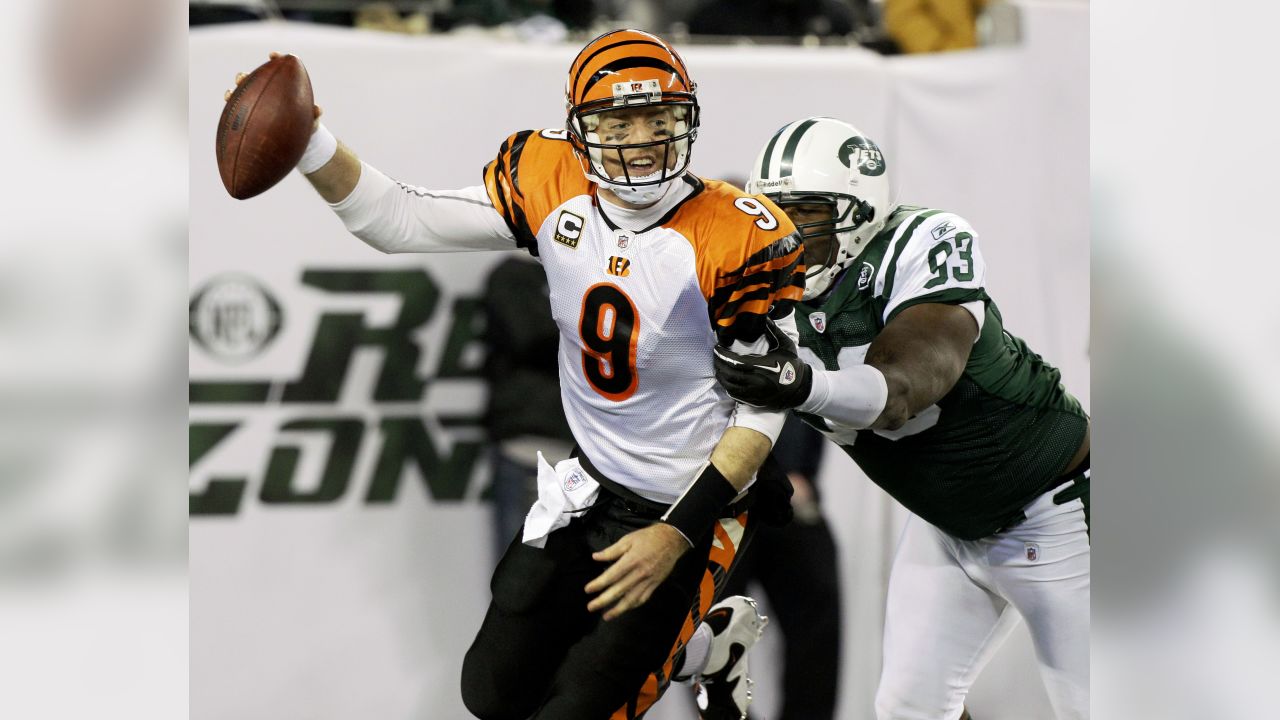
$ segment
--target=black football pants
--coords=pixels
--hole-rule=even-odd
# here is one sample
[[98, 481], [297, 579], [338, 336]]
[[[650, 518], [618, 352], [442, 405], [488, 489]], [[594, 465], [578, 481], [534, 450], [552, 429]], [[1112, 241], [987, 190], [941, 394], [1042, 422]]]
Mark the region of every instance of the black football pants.
[[463, 662], [462, 695], [467, 709], [481, 720], [604, 720], [633, 700], [649, 675], [664, 664], [695, 600], [711, 549], [711, 536], [682, 556], [668, 578], [644, 604], [607, 623], [585, 609], [591, 597], [583, 589], [608, 566], [590, 558], [591, 553], [608, 547], [626, 534], [654, 523], [653, 511], [636, 507], [602, 489], [600, 501], [568, 526], [551, 533], [543, 550], [524, 545], [518, 534], [498, 564], [491, 581], [492, 598], [485, 620]]

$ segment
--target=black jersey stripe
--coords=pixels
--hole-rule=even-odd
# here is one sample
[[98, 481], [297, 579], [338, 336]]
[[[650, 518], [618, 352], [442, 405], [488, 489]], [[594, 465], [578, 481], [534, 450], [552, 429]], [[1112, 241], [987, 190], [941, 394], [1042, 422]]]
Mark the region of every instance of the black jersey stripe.
[[503, 185], [501, 181], [502, 175], [505, 171], [505, 167], [502, 161], [502, 153], [500, 152], [498, 158], [488, 164], [485, 169], [486, 174], [492, 172], [493, 176], [493, 185], [498, 197], [498, 209], [505, 220], [510, 224], [510, 214], [509, 205]]
[[[646, 40], [624, 40], [599, 48], [586, 58], [582, 62], [579, 66], [572, 83], [575, 90], [576, 91], [581, 81], [582, 73], [595, 57], [602, 53], [615, 48], [628, 45], [650, 45], [667, 50], [662, 44], [654, 41]], [[602, 36], [602, 38], [623, 31], [617, 30]]]
[[514, 192], [522, 196], [523, 194], [519, 187], [518, 176], [520, 166], [519, 161], [527, 140], [533, 134], [533, 130], [528, 130], [517, 133], [511, 146], [509, 167]]
[[598, 82], [620, 70], [630, 69], [642, 67], [655, 68], [678, 76], [677, 70], [670, 64], [656, 58], [642, 57], [630, 57], [620, 59], [604, 66], [590, 77], [581, 91], [583, 95], [587, 94]]
[[740, 309], [745, 305], [751, 302], [769, 298], [776, 290], [771, 287], [763, 287], [759, 289], [745, 294], [737, 299], [718, 308], [715, 312], [716, 318], [720, 320], [731, 319], [738, 315]]
[[737, 292], [744, 288], [761, 285], [767, 288], [772, 292], [777, 292], [789, 286], [798, 286], [803, 288], [805, 279], [803, 274], [798, 271], [799, 257], [787, 266], [773, 270], [762, 271], [743, 276], [737, 283], [719, 288], [713, 294], [708, 304], [714, 307], [724, 304]]
[[516, 240], [518, 247], [529, 249], [531, 254], [537, 256], [537, 245], [536, 238], [530, 230], [526, 215], [514, 197], [508, 199], [501, 180], [502, 176], [507, 173], [507, 168], [502, 159], [508, 147], [508, 143], [504, 142], [498, 157], [486, 167], [486, 172], [494, 172], [494, 187], [498, 196], [499, 204], [498, 210], [507, 226]]
[[801, 123], [790, 136], [784, 148], [779, 171], [779, 177], [787, 177], [791, 176], [794, 157], [800, 141], [802, 137], [810, 127], [817, 123], [817, 118], [811, 118]]
[[[766, 319], [771, 315], [745, 311], [737, 314], [726, 324], [721, 324], [713, 319], [717, 340], [720, 344], [728, 346], [737, 341], [748, 343], [754, 342], [764, 335], [766, 324]], [[775, 304], [775, 309], [779, 304], [789, 309], [792, 305], [792, 301], [782, 301]]]
[[800, 233], [796, 231], [776, 240], [764, 248], [752, 254], [738, 271], [744, 271], [751, 266], [761, 264], [790, 254], [802, 248], [803, 244]]

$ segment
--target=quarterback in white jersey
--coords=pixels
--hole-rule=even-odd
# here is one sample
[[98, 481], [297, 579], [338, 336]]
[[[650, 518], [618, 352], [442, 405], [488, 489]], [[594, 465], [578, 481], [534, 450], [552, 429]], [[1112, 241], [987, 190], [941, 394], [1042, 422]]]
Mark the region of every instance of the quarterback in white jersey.
[[784, 415], [735, 403], [715, 381], [711, 350], [718, 343], [752, 355], [767, 350], [766, 326], [775, 321], [794, 332], [792, 306], [803, 293], [803, 249], [791, 221], [768, 200], [687, 172], [699, 122], [696, 89], [680, 56], [663, 40], [647, 33], [623, 29], [589, 42], [572, 64], [566, 85], [567, 127], [511, 134], [483, 173], [483, 185], [448, 191], [427, 190], [393, 180], [360, 160], [319, 124], [299, 168], [353, 234], [385, 253], [524, 248], [540, 260], [547, 274], [553, 318], [560, 329], [559, 370], [564, 407], [579, 450], [554, 468], [541, 462], [538, 501], [494, 573], [490, 609], [463, 666], [463, 697], [468, 709], [481, 718], [638, 718], [646, 712], [675, 675], [703, 678], [706, 718], [743, 717], [749, 694], [742, 652], [718, 652], [716, 640], [751, 645], [764, 625], [749, 601], [720, 607], [714, 628], [695, 629], [707, 614], [750, 528], [751, 507], [768, 483], [747, 492], [781, 427]]

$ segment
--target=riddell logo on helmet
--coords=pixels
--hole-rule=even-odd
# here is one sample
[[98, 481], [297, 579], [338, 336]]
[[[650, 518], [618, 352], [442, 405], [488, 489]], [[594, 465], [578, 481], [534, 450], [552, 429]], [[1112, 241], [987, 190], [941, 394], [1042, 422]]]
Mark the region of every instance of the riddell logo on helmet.
[[758, 190], [762, 192], [770, 190], [784, 189], [789, 190], [794, 189], [794, 179], [790, 176], [777, 179], [758, 179], [755, 183]]

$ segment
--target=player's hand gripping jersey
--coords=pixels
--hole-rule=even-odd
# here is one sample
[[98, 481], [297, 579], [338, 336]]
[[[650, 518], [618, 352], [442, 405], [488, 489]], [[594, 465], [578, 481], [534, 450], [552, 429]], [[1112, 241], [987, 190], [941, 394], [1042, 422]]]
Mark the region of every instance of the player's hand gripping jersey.
[[893, 431], [846, 428], [809, 414], [804, 418], [844, 448], [870, 477], [910, 510], [961, 540], [981, 538], [1002, 528], [1057, 477], [1080, 446], [1088, 423], [1081, 407], [1060, 383], [1060, 372], [1004, 330], [999, 310], [984, 290], [985, 267], [976, 232], [958, 215], [918, 207], [898, 206], [853, 265], [838, 278], [824, 298], [796, 306], [802, 358], [815, 367], [832, 370], [862, 362], [872, 341], [896, 314], [919, 303], [958, 304], [972, 312], [981, 330], [957, 385], [938, 402]]
[[769, 201], [746, 195], [724, 183], [687, 176], [653, 207], [631, 211], [601, 203], [560, 130], [524, 131], [510, 137], [484, 173], [485, 189], [517, 243], [539, 257], [548, 275], [553, 315], [561, 330], [560, 375], [566, 413], [581, 451], [602, 474], [649, 499], [666, 504], [675, 500], [696, 474], [730, 423], [751, 427], [756, 410], [736, 405], [714, 380], [710, 349], [717, 343], [759, 346], [766, 316], [787, 317], [803, 289], [802, 251], [790, 220]]

